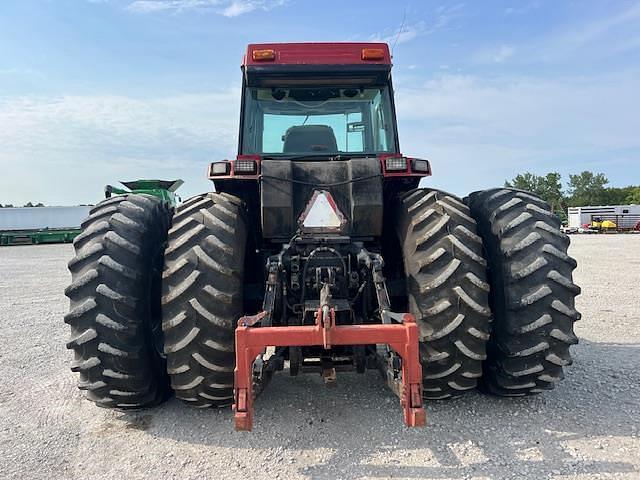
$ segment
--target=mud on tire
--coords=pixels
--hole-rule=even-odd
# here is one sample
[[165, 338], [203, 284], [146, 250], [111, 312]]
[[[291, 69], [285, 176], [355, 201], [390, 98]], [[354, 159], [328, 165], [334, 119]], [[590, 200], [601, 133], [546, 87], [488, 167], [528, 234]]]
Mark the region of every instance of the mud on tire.
[[489, 286], [486, 279], [486, 266], [481, 239], [476, 233], [476, 225], [466, 205], [459, 199], [447, 193], [429, 189], [416, 189], [400, 197], [397, 229], [403, 253], [410, 313], [414, 314], [420, 329], [420, 351], [423, 374], [424, 398], [439, 399], [456, 396], [474, 388], [482, 372], [482, 362], [485, 358], [485, 344], [488, 338], [491, 314], [488, 305]]
[[168, 384], [163, 359], [159, 356], [160, 308], [160, 285], [162, 269], [162, 258], [170, 216], [167, 207], [156, 198], [148, 195], [129, 194], [110, 198], [92, 208], [89, 216], [82, 224], [82, 233], [74, 239], [75, 257], [67, 264], [72, 275], [72, 283], [64, 292], [70, 299], [70, 310], [63, 320], [71, 326], [71, 338], [66, 347], [75, 351], [71, 370], [80, 374], [78, 388], [86, 391], [87, 398], [101, 407], [136, 408], [154, 405], [165, 398]]
[[581, 289], [572, 282], [572, 274], [577, 262], [566, 254], [570, 238], [560, 231], [560, 221], [551, 211], [547, 203], [530, 193], [513, 189], [501, 188], [472, 193], [466, 200], [477, 222], [488, 254], [491, 291], [491, 306], [494, 313], [494, 326], [488, 346], [488, 358], [484, 366], [482, 385], [489, 393], [506, 396], [517, 396], [537, 393], [554, 387], [555, 383], [563, 378], [563, 367], [572, 363], [569, 347], [578, 342], [572, 326], [581, 316], [575, 309], [575, 299]]
[[233, 399], [234, 339], [235, 324], [242, 314], [243, 275], [246, 235], [242, 202], [234, 196], [223, 193], [211, 193], [193, 197], [180, 206], [174, 217], [165, 256], [162, 305], [167, 368], [176, 397], [196, 407], [220, 407], [230, 405]]

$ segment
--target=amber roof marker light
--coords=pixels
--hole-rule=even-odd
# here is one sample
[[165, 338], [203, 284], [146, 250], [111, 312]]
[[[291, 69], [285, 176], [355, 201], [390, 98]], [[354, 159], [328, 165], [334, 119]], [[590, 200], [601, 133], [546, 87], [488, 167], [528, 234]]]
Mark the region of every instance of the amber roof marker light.
[[384, 60], [385, 56], [385, 53], [383, 49], [373, 48], [366, 48], [362, 49], [361, 58], [362, 60], [377, 61]]
[[253, 50], [252, 57], [253, 61], [271, 61], [275, 60], [276, 56], [275, 50], [271, 49], [261, 49], [259, 50]]

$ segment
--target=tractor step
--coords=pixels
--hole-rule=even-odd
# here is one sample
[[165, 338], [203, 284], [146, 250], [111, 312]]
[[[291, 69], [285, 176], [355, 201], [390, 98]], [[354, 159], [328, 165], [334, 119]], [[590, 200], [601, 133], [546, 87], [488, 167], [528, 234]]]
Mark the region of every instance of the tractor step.
[[321, 309], [317, 312], [315, 325], [299, 326], [260, 326], [261, 320], [267, 316], [266, 312], [240, 318], [235, 333], [236, 361], [233, 411], [235, 419], [235, 429], [239, 431], [251, 431], [253, 423], [254, 378], [254, 363], [266, 350], [270, 346], [280, 347], [293, 346], [322, 346], [326, 349], [340, 345], [363, 345], [386, 344], [401, 358], [399, 373], [401, 372], [400, 402], [403, 409], [404, 423], [408, 426], [424, 426], [426, 422], [426, 414], [423, 406], [422, 391], [422, 371], [419, 359], [419, 343], [418, 328], [412, 314], [391, 315], [393, 323], [377, 324], [335, 325], [332, 309], [324, 311]]

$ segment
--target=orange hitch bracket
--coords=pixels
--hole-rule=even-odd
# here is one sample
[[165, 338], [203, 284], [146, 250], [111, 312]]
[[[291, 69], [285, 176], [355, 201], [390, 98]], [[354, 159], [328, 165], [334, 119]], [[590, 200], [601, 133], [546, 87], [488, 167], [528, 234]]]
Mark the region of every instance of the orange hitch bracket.
[[409, 313], [388, 315], [393, 323], [373, 324], [335, 325], [334, 313], [330, 310], [322, 312], [322, 307], [316, 316], [316, 325], [296, 326], [257, 326], [268, 315], [264, 311], [254, 316], [246, 316], [239, 319], [235, 333], [236, 355], [234, 398], [233, 406], [235, 423], [235, 429], [239, 431], [251, 431], [253, 424], [253, 362], [271, 346], [322, 346], [326, 348], [339, 345], [362, 345], [387, 344], [401, 359], [401, 376], [400, 401], [403, 411], [404, 423], [411, 427], [426, 425], [426, 415], [423, 404], [422, 389], [422, 371], [419, 359], [419, 340], [418, 327], [413, 316]]

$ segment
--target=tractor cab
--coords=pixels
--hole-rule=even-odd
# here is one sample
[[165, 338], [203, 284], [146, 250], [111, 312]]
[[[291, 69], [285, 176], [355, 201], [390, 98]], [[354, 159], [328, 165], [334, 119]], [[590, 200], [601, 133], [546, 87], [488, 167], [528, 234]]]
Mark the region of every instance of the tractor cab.
[[218, 190], [235, 194], [260, 207], [260, 227], [264, 238], [285, 242], [299, 232], [305, 211], [312, 207], [311, 200], [320, 197], [336, 204], [336, 217], [344, 213], [345, 221], [340, 233], [353, 237], [379, 237], [382, 233], [383, 187], [385, 178], [404, 190], [416, 187], [421, 177], [430, 175], [429, 161], [406, 158], [400, 153], [391, 78], [391, 57], [387, 43], [301, 43], [297, 44], [253, 44], [248, 46], [242, 66], [243, 77], [238, 154], [237, 158], [212, 163], [208, 173]]
[[249, 45], [243, 68], [244, 78], [239, 149], [241, 155], [259, 155], [270, 158], [304, 157], [310, 160], [327, 160], [335, 158], [347, 158], [399, 153], [390, 71], [391, 61], [387, 45], [383, 44], [364, 45], [360, 44], [287, 44], [283, 45]]

